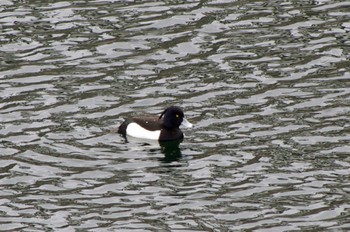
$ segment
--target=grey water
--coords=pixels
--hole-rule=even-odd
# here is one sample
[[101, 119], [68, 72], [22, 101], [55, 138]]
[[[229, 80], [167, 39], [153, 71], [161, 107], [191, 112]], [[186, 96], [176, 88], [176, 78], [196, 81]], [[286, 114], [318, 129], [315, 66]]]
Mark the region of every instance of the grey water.
[[[27, 231], [294, 231], [298, 230], [317, 231], [325, 230], [346, 231], [350, 229], [350, 119], [350, 2], [331, 0], [280, 1], [264, 0], [163, 1], [1, 0], [0, 9], [0, 231]], [[162, 145], [140, 140], [131, 140], [127, 143], [115, 131], [125, 116], [140, 112], [158, 114], [169, 105], [178, 105], [182, 107], [188, 120], [196, 126], [192, 129], [183, 129], [186, 138], [179, 144]]]

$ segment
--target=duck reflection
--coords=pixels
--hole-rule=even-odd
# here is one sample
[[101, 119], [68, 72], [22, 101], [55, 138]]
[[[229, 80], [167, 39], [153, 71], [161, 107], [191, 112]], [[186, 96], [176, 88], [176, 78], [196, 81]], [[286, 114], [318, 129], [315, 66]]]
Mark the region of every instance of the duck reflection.
[[157, 159], [160, 161], [164, 163], [169, 163], [180, 160], [182, 156], [181, 150], [179, 146], [180, 144], [183, 140], [164, 141], [155, 141], [149, 140], [147, 141], [127, 136], [123, 136], [124, 140], [125, 138], [124, 143], [126, 143], [130, 144], [130, 149], [134, 151], [142, 151], [140, 150], [147, 151], [153, 153], [157, 153], [161, 152], [164, 156], [164, 157]]
[[171, 141], [163, 142], [159, 142], [160, 148], [161, 146], [161, 151], [164, 155], [164, 158], [161, 158], [160, 161], [166, 163], [170, 163], [174, 161], [178, 161], [182, 156], [181, 150], [179, 147], [179, 146], [182, 141], [182, 139], [180, 140]]

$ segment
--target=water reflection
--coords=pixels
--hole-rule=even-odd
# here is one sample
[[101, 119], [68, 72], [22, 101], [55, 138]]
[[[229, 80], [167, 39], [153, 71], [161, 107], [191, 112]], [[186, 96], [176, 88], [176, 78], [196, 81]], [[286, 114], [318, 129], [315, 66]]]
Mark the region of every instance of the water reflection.
[[165, 163], [171, 163], [171, 162], [180, 160], [182, 157], [182, 153], [180, 147], [180, 145], [183, 141], [183, 139], [179, 140], [169, 141], [157, 141], [141, 139], [128, 136], [121, 135], [117, 134], [123, 138], [124, 142], [129, 149], [131, 150], [140, 152], [141, 151], [149, 152], [151, 154], [155, 154], [159, 153], [164, 154], [164, 157], [158, 159], [162, 162]]
[[182, 141], [183, 140], [175, 140], [177, 141], [159, 142], [159, 143], [161, 147], [161, 151], [164, 155], [164, 158], [163, 158], [159, 160], [165, 163], [170, 163], [174, 161], [178, 161], [182, 156], [181, 150], [179, 146]]
[[[333, 0], [303, 1], [243, 1], [225, 0], [180, 2], [174, 1], [25, 1], [1, 0], [0, 5], [0, 141], [0, 222], [3, 230], [74, 231], [188, 230], [225, 231], [245, 230], [274, 231], [320, 230], [348, 230], [349, 224], [345, 219], [350, 213], [348, 201], [349, 153], [349, 97], [350, 63], [349, 58], [350, 2]], [[162, 144], [128, 139], [128, 143], [117, 134], [103, 132], [117, 125], [120, 115], [143, 111], [156, 114], [172, 103], [184, 107], [189, 118], [196, 120], [196, 130], [186, 131], [185, 141]]]

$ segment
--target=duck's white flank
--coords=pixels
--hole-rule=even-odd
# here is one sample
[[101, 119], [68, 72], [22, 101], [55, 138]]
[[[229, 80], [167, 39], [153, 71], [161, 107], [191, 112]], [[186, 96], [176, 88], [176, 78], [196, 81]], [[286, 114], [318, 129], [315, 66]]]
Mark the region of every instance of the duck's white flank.
[[155, 131], [151, 131], [147, 130], [135, 123], [131, 123], [127, 126], [126, 133], [126, 134], [132, 136], [132, 137], [141, 138], [145, 139], [158, 140], [160, 135], [160, 130]]

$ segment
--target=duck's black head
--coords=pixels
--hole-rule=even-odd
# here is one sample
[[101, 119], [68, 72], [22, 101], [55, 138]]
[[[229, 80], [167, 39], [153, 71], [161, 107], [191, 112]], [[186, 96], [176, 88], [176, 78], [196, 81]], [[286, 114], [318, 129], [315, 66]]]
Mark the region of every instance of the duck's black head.
[[182, 123], [183, 125], [188, 127], [192, 127], [192, 123], [191, 125], [184, 117], [184, 114], [182, 109], [179, 107], [175, 106], [171, 106], [166, 109], [163, 112], [160, 116], [159, 118], [162, 118], [163, 116], [163, 124], [166, 129], [170, 129], [179, 128], [179, 127]]

